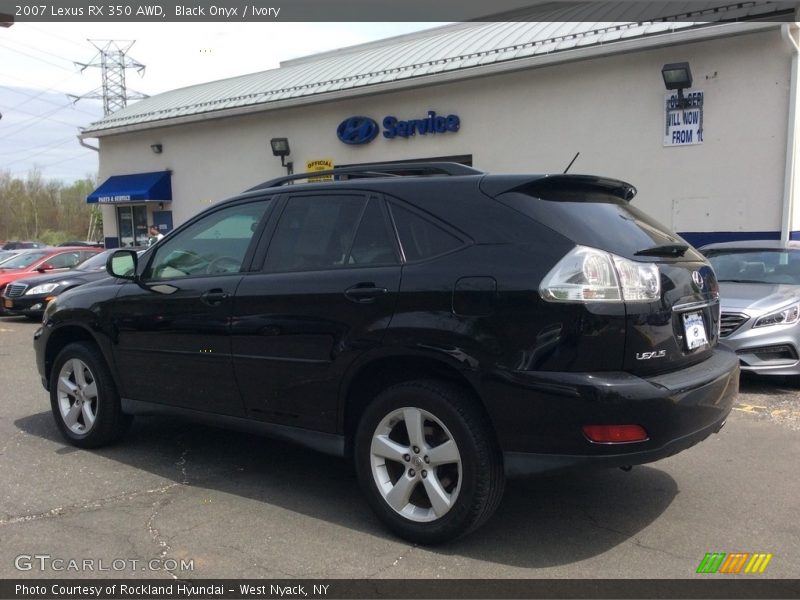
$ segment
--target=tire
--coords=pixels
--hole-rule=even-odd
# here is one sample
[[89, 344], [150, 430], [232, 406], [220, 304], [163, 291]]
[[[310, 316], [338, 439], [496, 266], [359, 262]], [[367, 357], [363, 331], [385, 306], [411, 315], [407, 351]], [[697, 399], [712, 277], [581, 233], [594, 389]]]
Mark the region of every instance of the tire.
[[[382, 522], [397, 535], [412, 542], [427, 545], [442, 543], [467, 534], [479, 527], [494, 513], [501, 499], [505, 481], [501, 455], [490, 427], [470, 396], [458, 388], [436, 380], [420, 380], [401, 383], [385, 389], [366, 408], [358, 426], [354, 445], [356, 469], [360, 485], [371, 507]], [[409, 433], [415, 429], [422, 433]]]
[[129, 428], [133, 418], [121, 412], [119, 395], [106, 363], [96, 346], [85, 342], [77, 342], [65, 346], [57, 356], [50, 375], [50, 390], [51, 408], [58, 428], [69, 443], [82, 448], [95, 448], [109, 444], [119, 439]]

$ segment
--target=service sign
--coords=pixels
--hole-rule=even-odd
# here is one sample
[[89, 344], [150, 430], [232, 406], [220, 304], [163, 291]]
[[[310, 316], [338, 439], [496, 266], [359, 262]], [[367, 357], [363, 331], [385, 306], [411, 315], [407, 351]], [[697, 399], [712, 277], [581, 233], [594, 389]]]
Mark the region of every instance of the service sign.
[[665, 94], [664, 115], [664, 146], [681, 146], [703, 144], [703, 104], [704, 92], [700, 90], [684, 91], [685, 104], [684, 108], [679, 107], [677, 93], [671, 92]]
[[113, 196], [100, 196], [98, 199], [98, 203], [104, 204], [108, 204], [120, 202], [131, 202], [131, 195], [115, 195]]
[[[388, 115], [383, 118], [382, 123], [383, 128], [382, 135], [385, 139], [403, 138], [407, 139], [419, 136], [426, 136], [430, 137], [443, 134], [458, 132], [461, 126], [460, 116], [454, 114], [440, 115], [430, 109], [424, 117], [415, 119], [401, 119], [393, 115]], [[337, 137], [344, 143], [350, 145], [359, 145], [369, 143], [376, 138], [380, 130], [378, 123], [370, 117], [358, 115], [345, 118], [337, 128]]]
[[[315, 160], [308, 160], [306, 163], [306, 172], [328, 171], [334, 169], [334, 163], [333, 159], [319, 159]], [[318, 182], [333, 181], [333, 175], [322, 175], [324, 176], [312, 177], [308, 177], [307, 182]]]

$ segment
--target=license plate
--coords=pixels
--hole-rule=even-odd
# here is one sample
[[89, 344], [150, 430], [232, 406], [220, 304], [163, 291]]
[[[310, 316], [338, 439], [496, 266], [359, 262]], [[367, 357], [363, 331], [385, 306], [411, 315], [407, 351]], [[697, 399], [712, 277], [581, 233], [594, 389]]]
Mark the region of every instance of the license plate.
[[702, 314], [697, 312], [683, 314], [683, 321], [687, 344], [688, 349], [691, 350], [708, 344], [708, 341]]
[[7, 308], [13, 308], [14, 303], [13, 300], [9, 299], [4, 299], [4, 307]]

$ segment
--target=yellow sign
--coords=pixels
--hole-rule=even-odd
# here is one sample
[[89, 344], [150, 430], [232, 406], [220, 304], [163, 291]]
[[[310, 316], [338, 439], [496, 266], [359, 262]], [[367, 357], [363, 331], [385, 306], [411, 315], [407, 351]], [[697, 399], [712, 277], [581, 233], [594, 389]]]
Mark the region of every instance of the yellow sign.
[[[334, 169], [334, 163], [332, 159], [319, 159], [315, 160], [310, 160], [306, 162], [306, 172], [328, 171]], [[313, 177], [308, 177], [307, 182], [314, 182], [333, 181], [333, 175], [323, 175], [325, 176]]]

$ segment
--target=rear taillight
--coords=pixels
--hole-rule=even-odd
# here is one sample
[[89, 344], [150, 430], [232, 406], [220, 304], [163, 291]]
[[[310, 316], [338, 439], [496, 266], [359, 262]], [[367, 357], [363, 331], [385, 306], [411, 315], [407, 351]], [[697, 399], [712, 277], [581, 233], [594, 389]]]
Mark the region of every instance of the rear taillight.
[[638, 425], [587, 425], [582, 428], [583, 433], [590, 442], [596, 443], [611, 444], [637, 442], [645, 441], [649, 438], [644, 428]]
[[648, 302], [656, 300], [660, 297], [660, 276], [657, 264], [636, 262], [601, 250], [578, 245], [559, 261], [543, 279], [539, 291], [544, 300], [555, 302]]

